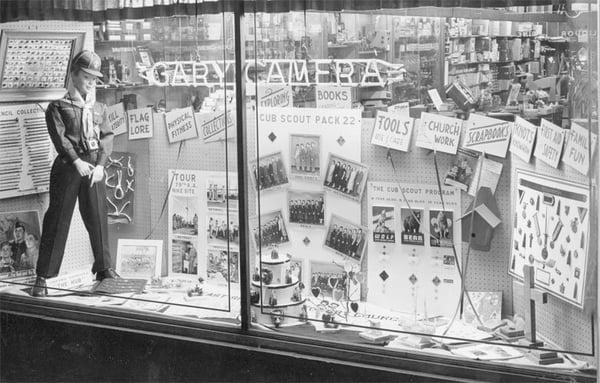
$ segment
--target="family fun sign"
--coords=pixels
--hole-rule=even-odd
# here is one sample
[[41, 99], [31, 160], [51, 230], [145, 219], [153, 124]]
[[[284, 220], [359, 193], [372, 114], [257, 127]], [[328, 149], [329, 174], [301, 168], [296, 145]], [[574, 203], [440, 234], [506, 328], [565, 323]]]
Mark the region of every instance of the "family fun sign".
[[[272, 59], [270, 60], [246, 60], [244, 71], [245, 78], [247, 83], [254, 83], [250, 72], [262, 70], [268, 74], [264, 83], [275, 84], [284, 84], [292, 86], [306, 86], [322, 84], [331, 84], [366, 87], [373, 86], [384, 86], [390, 83], [403, 81], [406, 73], [403, 64], [394, 64], [378, 59], [318, 59], [308, 60]], [[141, 63], [136, 63], [140, 77], [144, 78], [150, 85], [161, 86], [209, 86], [224, 85], [226, 77], [231, 80], [234, 76], [234, 60], [225, 60], [221, 61], [208, 60], [204, 61], [159, 61], [150, 66], [146, 66]]]

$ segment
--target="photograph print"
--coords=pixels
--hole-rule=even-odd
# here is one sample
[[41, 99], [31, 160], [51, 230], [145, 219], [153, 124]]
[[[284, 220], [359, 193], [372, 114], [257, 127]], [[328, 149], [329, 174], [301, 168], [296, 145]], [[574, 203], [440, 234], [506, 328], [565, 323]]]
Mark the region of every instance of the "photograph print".
[[367, 180], [368, 170], [366, 166], [360, 163], [343, 158], [333, 154], [330, 154], [327, 164], [323, 186], [328, 190], [334, 191], [359, 202], [362, 198], [362, 194]]
[[395, 243], [395, 218], [394, 207], [390, 206], [373, 206], [372, 209], [373, 220], [372, 224], [373, 240], [374, 242], [391, 243]]
[[251, 161], [250, 164], [252, 174], [255, 184], [259, 190], [268, 190], [288, 183], [289, 181], [283, 160], [281, 151], [260, 157], [257, 164], [256, 160]]
[[275, 246], [286, 243], [290, 241], [286, 226], [283, 217], [281, 210], [278, 210], [273, 212], [267, 213], [260, 216], [260, 228], [258, 225], [258, 221], [253, 231], [253, 235], [257, 248], [263, 248], [271, 246]]
[[197, 196], [184, 196], [172, 195], [172, 209], [171, 207], [172, 214], [171, 218], [172, 222], [172, 232], [176, 235], [187, 235], [194, 236], [198, 234], [199, 201]]
[[198, 272], [198, 258], [197, 249], [193, 241], [176, 239], [172, 241], [172, 245], [171, 249], [172, 253], [171, 258], [171, 271], [174, 273], [196, 275]]
[[336, 215], [332, 215], [330, 220], [328, 229], [325, 240], [324, 247], [342, 255], [347, 256], [355, 260], [360, 261], [366, 247], [366, 242], [367, 228], [362, 227]]
[[478, 158], [468, 154], [459, 154], [455, 159], [454, 163], [447, 173], [444, 182], [447, 185], [456, 187], [464, 191], [468, 190], [471, 184], [474, 171], [476, 167]]
[[333, 299], [339, 301], [344, 297], [346, 286], [345, 270], [342, 266], [329, 262], [310, 261], [311, 280], [310, 284], [312, 294], [323, 299]]
[[235, 283], [239, 283], [239, 255], [238, 251], [228, 251], [224, 249], [215, 249], [213, 248], [208, 250], [207, 265], [207, 281], [216, 284], [227, 284], [227, 282]]
[[453, 211], [434, 210], [430, 210], [429, 214], [430, 220], [430, 247], [453, 247]]
[[209, 213], [207, 216], [207, 243], [210, 245], [218, 245], [222, 246], [233, 245], [239, 245], [239, 227], [237, 214], [229, 213], [229, 221], [226, 214]]
[[291, 176], [299, 176], [318, 179], [320, 176], [320, 136], [313, 135], [290, 134], [290, 172]]
[[41, 232], [39, 216], [37, 211], [18, 211], [14, 212], [0, 212], [0, 274], [16, 272], [25, 275], [34, 273], [38, 258]]
[[238, 198], [237, 178], [230, 173], [229, 181], [227, 185], [225, 176], [215, 177], [207, 177], [206, 182], [207, 205], [209, 209], [216, 208], [226, 209], [228, 207], [227, 200], [229, 200], [229, 209], [237, 209], [239, 196]]
[[402, 226], [401, 239], [401, 243], [407, 245], [413, 245], [424, 246], [424, 236], [422, 228], [422, 222], [424, 215], [424, 211], [419, 209], [415, 209], [401, 208], [401, 215]]
[[289, 190], [287, 195], [288, 197], [288, 206], [289, 220], [290, 224], [312, 225], [317, 226], [324, 226], [325, 206], [324, 197], [324, 193], [319, 191], [318, 192], [294, 190]]

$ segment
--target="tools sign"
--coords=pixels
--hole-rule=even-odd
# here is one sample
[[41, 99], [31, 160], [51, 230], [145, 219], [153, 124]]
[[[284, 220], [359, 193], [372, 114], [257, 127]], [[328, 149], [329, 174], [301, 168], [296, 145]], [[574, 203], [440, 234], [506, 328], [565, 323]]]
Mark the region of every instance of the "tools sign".
[[108, 213], [108, 223], [113, 224], [120, 223], [125, 224], [129, 224], [133, 222], [134, 207], [135, 177], [135, 154], [124, 152], [112, 152], [108, 158], [105, 167], [105, 176], [104, 180], [106, 188], [106, 194]]

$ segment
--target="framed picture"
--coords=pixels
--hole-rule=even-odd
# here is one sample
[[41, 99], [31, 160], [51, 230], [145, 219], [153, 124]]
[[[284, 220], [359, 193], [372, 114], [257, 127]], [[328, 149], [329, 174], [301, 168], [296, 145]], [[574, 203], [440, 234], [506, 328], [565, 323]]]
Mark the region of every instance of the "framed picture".
[[289, 236], [281, 210], [270, 212], [260, 216], [260, 228], [257, 224], [253, 230], [253, 235], [257, 249], [272, 246], [276, 246], [290, 242]]
[[29, 275], [34, 275], [38, 257], [41, 232], [41, 227], [38, 211], [30, 211], [0, 212], [0, 277], [4, 278], [21, 277]]
[[320, 176], [320, 171], [321, 167], [320, 162], [320, 136], [316, 135], [294, 134], [290, 134], [290, 174], [294, 177], [312, 178], [318, 180]]
[[254, 182], [258, 190], [262, 191], [276, 188], [289, 183], [289, 181], [281, 152], [278, 152], [263, 156], [258, 159], [258, 165], [256, 160], [250, 161], [250, 166]]
[[364, 188], [366, 184], [368, 173], [368, 168], [363, 164], [343, 158], [334, 154], [330, 154], [327, 164], [323, 185], [326, 190], [335, 192], [356, 201], [361, 201]]
[[345, 219], [335, 215], [332, 215], [330, 221], [328, 230], [325, 238], [324, 247], [338, 254], [349, 257], [355, 260], [360, 261], [365, 250], [366, 246], [366, 242], [367, 228], [353, 223]]
[[208, 250], [207, 265], [207, 281], [214, 284], [225, 285], [228, 283], [239, 283], [239, 253], [237, 250], [227, 251], [227, 249], [211, 248]]
[[323, 227], [324, 225], [325, 210], [324, 193], [321, 191], [312, 191], [288, 190], [287, 197], [289, 220], [289, 224], [296, 224], [312, 226], [318, 226]]
[[131, 278], [148, 279], [161, 276], [163, 240], [147, 240], [125, 239], [119, 239], [118, 242], [116, 268], [117, 273], [126, 278]]
[[23, 31], [3, 30], [0, 39], [0, 102], [28, 100], [53, 100], [62, 97], [66, 91], [68, 85], [70, 64], [72, 57], [83, 48], [85, 32], [73, 32]]

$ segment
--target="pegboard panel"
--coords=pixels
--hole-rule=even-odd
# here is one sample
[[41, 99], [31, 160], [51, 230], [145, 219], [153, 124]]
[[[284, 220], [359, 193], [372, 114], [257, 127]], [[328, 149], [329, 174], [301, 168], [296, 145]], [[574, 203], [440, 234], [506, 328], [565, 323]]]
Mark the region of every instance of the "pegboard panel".
[[[78, 206], [76, 206], [74, 212], [71, 224], [60, 274], [61, 275], [71, 272], [86, 270], [90, 270], [90, 278], [93, 259], [89, 238], [81, 217], [79, 213]], [[0, 24], [0, 31], [6, 29], [24, 31], [78, 31], [85, 32], [84, 45], [84, 49], [93, 49], [93, 24], [89, 22], [55, 21], [21, 21], [17, 22], [5, 23]], [[33, 209], [39, 212], [40, 220], [42, 220], [48, 206], [49, 193], [43, 193], [24, 197], [0, 200], [0, 211], [32, 210]]]
[[[587, 283], [583, 310], [576, 307], [551, 295], [547, 304], [536, 306], [536, 312], [538, 332], [548, 340], [558, 346], [567, 350], [581, 352], [591, 352], [593, 340], [591, 334], [591, 312], [595, 311], [595, 303], [597, 299], [596, 283], [597, 277], [596, 269], [598, 243], [596, 236], [590, 235]], [[516, 190], [516, 170], [520, 169], [585, 185], [589, 185], [589, 179], [571, 168], [562, 164], [556, 169], [532, 157], [531, 163], [526, 163], [517, 157], [512, 155], [510, 200], [512, 212], [515, 208], [512, 197]], [[592, 188], [590, 195], [590, 233], [597, 233], [597, 205], [598, 197], [596, 188]], [[514, 281], [513, 296], [513, 305], [515, 313], [524, 313], [524, 306], [522, 284]], [[597, 167], [597, 156], [590, 163], [590, 174], [594, 174]], [[508, 239], [510, 242], [510, 222], [507, 226]]]
[[[168, 232], [168, 216], [167, 211], [160, 217], [163, 204], [166, 198], [169, 186], [168, 181], [168, 169], [185, 169], [211, 171], [237, 172], [236, 140], [230, 138], [227, 142], [221, 141], [206, 143], [200, 137], [183, 142], [180, 156], [178, 160], [180, 143], [169, 144], [163, 114], [154, 113], [154, 136], [150, 141], [149, 151], [151, 155], [151, 160], [149, 176], [149, 194], [151, 198], [151, 223], [153, 230], [152, 239], [160, 239], [164, 240], [163, 253], [163, 270], [168, 270], [167, 258]], [[170, 92], [177, 92], [177, 90], [170, 90], [166, 96], [170, 97]]]
[[[396, 175], [387, 157], [387, 149], [382, 147], [370, 144], [374, 119], [363, 118], [362, 145], [362, 160], [370, 168], [369, 180], [395, 182], [402, 184], [407, 183], [420, 183], [437, 184], [433, 153], [427, 150], [415, 147], [414, 142], [417, 134], [413, 134], [413, 141], [410, 146], [410, 152], [392, 151], [392, 156], [396, 170]], [[512, 314], [511, 283], [507, 273], [508, 258], [500, 255], [505, 253], [510, 243], [510, 227], [506, 228], [503, 224], [495, 231], [490, 252], [484, 252], [471, 250], [469, 256], [466, 280], [467, 289], [473, 291], [501, 291], [503, 295], [503, 314]], [[493, 159], [503, 163], [503, 171], [495, 195], [499, 206], [507, 206], [510, 202], [509, 184], [510, 172], [507, 166], [508, 160]], [[454, 156], [442, 153], [437, 153], [437, 161], [442, 185], [446, 174], [454, 162]], [[462, 214], [474, 199], [465, 192], [461, 193]], [[367, 203], [363, 199], [362, 212], [362, 221], [365, 225], [368, 216]], [[503, 222], [509, 222], [510, 213], [505, 209], [501, 209], [501, 218]], [[467, 251], [467, 244], [461, 244], [463, 264]], [[363, 268], [368, 265], [363, 261]], [[363, 291], [364, 297], [367, 293]]]

